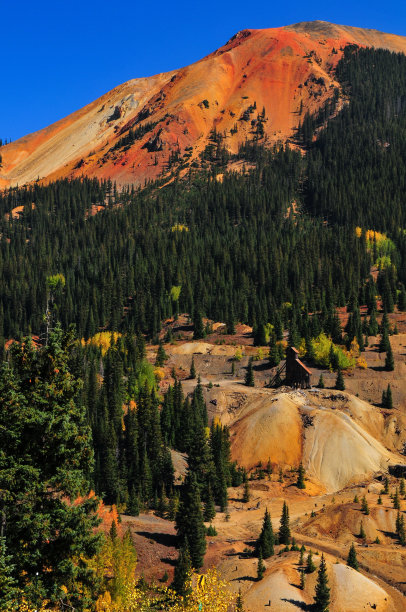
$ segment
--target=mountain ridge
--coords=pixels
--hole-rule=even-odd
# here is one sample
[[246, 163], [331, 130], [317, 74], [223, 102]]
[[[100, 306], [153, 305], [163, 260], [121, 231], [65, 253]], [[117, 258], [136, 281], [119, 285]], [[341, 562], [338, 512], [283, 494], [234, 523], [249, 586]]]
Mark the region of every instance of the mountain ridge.
[[[314, 20], [277, 28], [240, 30], [221, 47], [195, 63], [173, 71], [130, 80], [116, 87], [99, 98], [55, 123], [2, 147], [3, 166], [0, 171], [0, 187], [85, 175], [101, 179], [110, 178], [121, 184], [133, 183], [141, 185], [147, 180], [156, 178], [169, 170], [171, 155], [182, 162], [183, 172], [193, 163], [197, 166], [214, 130], [223, 135], [222, 143], [229, 152], [235, 153], [245, 140], [255, 138], [268, 144], [286, 141], [291, 138], [305, 111], [316, 112], [333, 94], [338, 85], [334, 77], [334, 69], [346, 44], [372, 46], [406, 52], [406, 37]], [[136, 132], [134, 141], [121, 144], [131, 128]], [[263, 121], [259, 115], [262, 108], [264, 112]]]

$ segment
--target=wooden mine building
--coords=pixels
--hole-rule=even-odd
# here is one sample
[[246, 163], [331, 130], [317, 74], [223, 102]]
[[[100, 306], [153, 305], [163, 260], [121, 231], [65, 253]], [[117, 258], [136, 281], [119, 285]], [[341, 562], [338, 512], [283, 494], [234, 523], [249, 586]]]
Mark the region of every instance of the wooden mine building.
[[286, 369], [285, 384], [297, 388], [310, 388], [310, 378], [312, 373], [310, 369], [305, 366], [300, 360], [298, 350], [294, 347], [288, 347], [286, 350]]

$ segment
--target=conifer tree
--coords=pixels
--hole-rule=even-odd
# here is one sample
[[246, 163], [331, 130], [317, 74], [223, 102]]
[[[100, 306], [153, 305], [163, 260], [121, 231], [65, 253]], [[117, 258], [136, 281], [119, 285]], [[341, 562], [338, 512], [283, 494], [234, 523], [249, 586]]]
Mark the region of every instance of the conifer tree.
[[254, 373], [253, 368], [253, 361], [252, 356], [249, 360], [245, 377], [245, 385], [247, 386], [254, 387], [255, 385]]
[[395, 368], [394, 360], [391, 345], [389, 341], [388, 346], [388, 348], [386, 353], [385, 364], [385, 369], [388, 371], [393, 371]]
[[18, 610], [18, 605], [17, 601], [19, 596], [19, 591], [15, 580], [13, 576], [14, 566], [12, 563], [12, 557], [7, 554], [5, 538], [0, 536], [0, 610]]
[[139, 515], [140, 509], [139, 499], [134, 486], [132, 486], [129, 495], [129, 500], [127, 506], [127, 513], [131, 516], [137, 516]]
[[400, 505], [399, 492], [398, 488], [396, 488], [394, 497], [393, 498], [393, 508], [398, 510], [400, 509]]
[[327, 570], [325, 559], [323, 553], [321, 559], [321, 560], [318, 572], [318, 576], [316, 585], [315, 589], [314, 608], [317, 612], [328, 612], [328, 609], [330, 601], [330, 589], [328, 585], [328, 581]]
[[398, 297], [397, 305], [399, 310], [403, 312], [406, 311], [406, 292], [405, 287], [403, 283], [401, 283], [401, 285]]
[[384, 326], [379, 344], [379, 352], [386, 352], [389, 350], [390, 344], [388, 331], [388, 327]]
[[404, 496], [406, 494], [405, 479], [402, 477], [400, 484], [399, 491], [400, 495]]
[[301, 569], [300, 572], [300, 589], [303, 590], [305, 589], [305, 573], [303, 569]]
[[194, 330], [193, 335], [193, 339], [197, 340], [205, 337], [205, 333], [201, 314], [199, 310], [196, 310], [195, 313], [193, 321], [193, 326]]
[[242, 499], [243, 502], [246, 503], [250, 500], [250, 490], [248, 480], [246, 480], [244, 484], [244, 491]]
[[267, 344], [266, 337], [265, 328], [264, 324], [259, 324], [254, 330], [254, 346], [264, 346]]
[[376, 317], [376, 313], [374, 309], [371, 313], [368, 326], [368, 335], [371, 336], [375, 336], [379, 333], [379, 328], [378, 323]]
[[392, 409], [393, 407], [392, 391], [391, 390], [390, 384], [388, 383], [387, 389], [382, 391], [382, 403], [381, 401], [382, 406], [388, 409]]
[[263, 562], [262, 550], [259, 550], [257, 568], [257, 579], [258, 581], [262, 580], [265, 570], [265, 566]]
[[302, 462], [301, 462], [298, 469], [298, 476], [296, 486], [300, 489], [304, 489], [306, 488], [305, 479], [305, 471]]
[[356, 554], [356, 550], [354, 544], [352, 542], [347, 559], [347, 566], [351, 567], [357, 570], [359, 568]]
[[401, 515], [399, 511], [398, 512], [397, 525], [396, 525], [398, 540], [399, 538], [399, 542], [402, 546], [406, 546], [406, 531], [404, 517], [402, 513]]
[[325, 387], [325, 386], [323, 374], [320, 374], [319, 381], [317, 386], [319, 387], [317, 388], [324, 389]]
[[167, 359], [168, 359], [168, 355], [166, 353], [164, 349], [163, 343], [164, 342], [160, 341], [158, 347], [155, 363], [156, 367], [162, 367]]
[[241, 592], [241, 587], [238, 592], [236, 603], [236, 609], [235, 607], [236, 612], [244, 612], [243, 599]]
[[366, 534], [363, 525], [363, 521], [361, 521], [360, 526], [360, 530], [358, 536], [360, 539], [365, 540], [366, 538]]
[[341, 369], [342, 368], [338, 368], [338, 370], [335, 385], [335, 389], [340, 390], [345, 390], [345, 384]]
[[361, 506], [361, 510], [365, 515], [369, 515], [369, 508], [365, 495], [364, 495], [362, 499]]
[[274, 333], [271, 333], [270, 341], [269, 346], [269, 352], [268, 359], [270, 368], [278, 366], [280, 362], [280, 357], [279, 350], [278, 346], [276, 342], [276, 338]]
[[199, 569], [203, 564], [203, 559], [206, 549], [205, 531], [199, 491], [195, 476], [190, 471], [186, 476], [185, 481], [182, 487], [181, 496], [179, 507], [176, 517], [176, 528], [179, 540], [181, 546], [188, 542], [193, 569]]
[[279, 536], [279, 543], [287, 545], [290, 543], [290, 538], [291, 534], [290, 529], [289, 510], [287, 505], [285, 501], [284, 502], [280, 521]]
[[383, 492], [384, 494], [388, 494], [389, 492], [389, 480], [387, 476], [386, 476], [384, 480], [384, 487]]
[[204, 522], [208, 522], [212, 521], [216, 514], [216, 512], [214, 500], [211, 487], [209, 483], [208, 488], [207, 498], [204, 504]]
[[[20, 344], [14, 343], [8, 363], [3, 363], [0, 369], [0, 404], [2, 408], [2, 426], [0, 430], [0, 489], [2, 493], [2, 521], [7, 553], [15, 567], [14, 575], [19, 588], [25, 588], [27, 576], [33, 576], [37, 571], [36, 592], [55, 603], [55, 596], [62, 584], [69, 585], [69, 604], [81, 611], [90, 605], [89, 598], [82, 593], [85, 589], [90, 595], [97, 582], [87, 560], [97, 553], [99, 538], [92, 531], [98, 523], [96, 515], [98, 500], [94, 497], [87, 497], [90, 490], [88, 476], [93, 470], [93, 458], [90, 429], [85, 423], [85, 411], [78, 400], [81, 382], [71, 371], [76, 342], [72, 329], [65, 333], [58, 326], [50, 333], [47, 347], [36, 349], [29, 338]], [[76, 504], [69, 503], [81, 495], [83, 499]]]
[[191, 365], [190, 369], [190, 373], [189, 378], [191, 379], [195, 379], [196, 377], [196, 372], [194, 360], [194, 357], [192, 357]]
[[175, 590], [178, 595], [185, 597], [190, 593], [190, 588], [187, 583], [192, 569], [192, 564], [187, 537], [179, 551], [178, 559], [175, 566], [174, 577], [171, 587]]
[[262, 529], [256, 544], [257, 555], [261, 552], [264, 559], [271, 557], [274, 553], [274, 539], [275, 541], [271, 520], [270, 515], [267, 508], [266, 508], [264, 516]]
[[311, 550], [308, 554], [306, 562], [306, 572], [308, 573], [312, 573], [315, 571], [316, 567], [313, 561], [313, 556]]

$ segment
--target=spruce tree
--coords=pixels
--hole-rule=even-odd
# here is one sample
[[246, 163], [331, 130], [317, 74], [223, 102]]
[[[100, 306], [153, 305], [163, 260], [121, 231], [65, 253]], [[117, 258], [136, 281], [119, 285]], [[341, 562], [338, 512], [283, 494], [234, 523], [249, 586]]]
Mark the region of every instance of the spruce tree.
[[190, 369], [190, 373], [189, 378], [191, 379], [195, 379], [196, 377], [196, 372], [194, 360], [194, 357], [192, 357], [191, 365]]
[[304, 590], [305, 586], [305, 573], [303, 569], [301, 569], [300, 572], [300, 589], [303, 590]]
[[398, 511], [399, 517], [397, 523], [397, 534], [399, 541], [399, 542], [402, 546], [406, 546], [406, 533], [405, 522], [403, 514], [401, 516], [399, 512]]
[[401, 283], [401, 285], [398, 297], [397, 305], [399, 310], [403, 312], [406, 311], [406, 292], [405, 287], [403, 283]]
[[244, 491], [242, 499], [243, 502], [246, 503], [250, 500], [250, 490], [248, 480], [246, 480], [244, 484]]
[[317, 386], [319, 387], [317, 388], [324, 389], [325, 387], [325, 386], [323, 374], [320, 374], [319, 381]]
[[340, 390], [345, 390], [345, 384], [341, 369], [342, 368], [338, 368], [338, 370], [335, 385], [335, 389]]
[[369, 515], [369, 508], [365, 495], [364, 495], [362, 499], [361, 506], [361, 510], [365, 515]]
[[283, 506], [282, 513], [280, 521], [279, 536], [279, 543], [287, 545], [290, 543], [290, 538], [291, 534], [290, 529], [289, 510], [287, 505], [284, 500]]
[[256, 543], [257, 556], [261, 550], [264, 560], [274, 555], [274, 542], [275, 540], [271, 520], [270, 515], [267, 508], [266, 508], [264, 516], [262, 529], [258, 539]]
[[197, 570], [203, 565], [203, 559], [206, 549], [205, 530], [199, 490], [196, 479], [193, 473], [189, 472], [186, 476], [185, 481], [182, 487], [181, 496], [179, 507], [176, 517], [176, 528], [180, 544], [184, 546], [187, 539], [193, 568]]
[[198, 340], [198, 339], [202, 339], [205, 337], [205, 333], [201, 314], [199, 310], [196, 310], [195, 313], [193, 321], [193, 326], [194, 330], [193, 335], [193, 339]]
[[318, 576], [316, 585], [315, 589], [314, 608], [316, 612], [328, 612], [328, 608], [330, 603], [330, 589], [328, 585], [328, 581], [327, 570], [325, 559], [323, 553], [321, 559], [321, 560], [318, 572]]
[[211, 487], [209, 483], [208, 489], [207, 498], [204, 504], [204, 522], [208, 522], [212, 521], [216, 514], [216, 512], [214, 500]]
[[313, 556], [311, 550], [308, 554], [306, 562], [306, 572], [308, 573], [312, 573], [315, 571], [316, 567], [313, 561]]
[[252, 356], [249, 360], [245, 377], [245, 385], [250, 387], [254, 387], [255, 385], [254, 373], [253, 368], [253, 361]]
[[265, 566], [263, 562], [263, 559], [262, 552], [260, 549], [258, 557], [257, 570], [257, 579], [258, 581], [262, 580], [265, 570]]
[[130, 490], [129, 497], [129, 499], [126, 512], [131, 516], [138, 516], [140, 511], [140, 508], [139, 499], [134, 486], [132, 486]]
[[167, 359], [168, 359], [168, 355], [166, 353], [164, 349], [163, 343], [164, 342], [160, 341], [158, 347], [155, 363], [156, 367], [162, 367]]
[[13, 576], [14, 566], [12, 563], [12, 557], [7, 554], [5, 538], [0, 536], [0, 610], [5, 610], [13, 611], [18, 609], [18, 599], [20, 594], [15, 580]]
[[302, 462], [301, 462], [298, 469], [298, 476], [296, 486], [300, 489], [304, 489], [306, 488], [305, 479], [305, 470], [304, 470]]
[[406, 494], [405, 479], [402, 477], [400, 484], [399, 491], [400, 495], [404, 496]]
[[393, 498], [393, 508], [398, 510], [400, 509], [400, 505], [399, 492], [398, 488], [396, 488], [394, 497]]
[[352, 542], [347, 559], [347, 566], [351, 567], [357, 570], [358, 570], [359, 567], [356, 554], [356, 550], [354, 544]]
[[385, 364], [385, 369], [388, 371], [392, 371], [395, 369], [395, 365], [391, 346], [389, 341], [388, 346], [388, 348], [386, 353]]
[[[76, 339], [71, 329], [65, 333], [58, 326], [50, 333], [47, 347], [35, 349], [29, 337], [19, 344], [14, 343], [10, 351], [9, 363], [3, 363], [0, 369], [0, 405], [2, 409], [2, 426], [0, 430], [0, 489], [3, 493], [2, 500], [3, 531], [18, 587], [25, 588], [27, 576], [39, 575], [36, 581], [36, 592], [56, 604], [57, 595], [62, 585], [69, 585], [69, 595], [66, 602], [80, 611], [89, 606], [92, 594], [96, 589], [97, 581], [88, 561], [97, 553], [100, 539], [93, 531], [98, 522], [96, 511], [99, 503], [96, 497], [88, 497], [90, 486], [88, 478], [94, 468], [90, 429], [86, 424], [85, 410], [79, 401], [81, 381], [73, 372], [73, 358], [77, 349]], [[81, 501], [71, 503], [81, 495]]]
[[379, 352], [386, 352], [389, 350], [390, 344], [388, 330], [389, 329], [385, 326], [383, 330], [379, 344]]
[[236, 612], [244, 612], [243, 599], [241, 592], [241, 588], [239, 588], [239, 589], [236, 602], [236, 606], [235, 608]]
[[389, 383], [388, 384], [387, 389], [382, 392], [382, 406], [388, 409], [393, 409], [393, 401], [391, 387]]
[[363, 521], [361, 521], [360, 526], [360, 530], [358, 536], [360, 539], [365, 540], [366, 538], [366, 534], [363, 525]]
[[280, 362], [280, 357], [278, 345], [276, 344], [276, 340], [275, 335], [273, 332], [271, 335], [269, 346], [269, 352], [268, 359], [270, 368], [278, 366]]
[[179, 551], [178, 559], [175, 566], [174, 577], [171, 587], [179, 596], [186, 597], [190, 592], [190, 587], [188, 586], [188, 582], [192, 569], [192, 564], [187, 537]]

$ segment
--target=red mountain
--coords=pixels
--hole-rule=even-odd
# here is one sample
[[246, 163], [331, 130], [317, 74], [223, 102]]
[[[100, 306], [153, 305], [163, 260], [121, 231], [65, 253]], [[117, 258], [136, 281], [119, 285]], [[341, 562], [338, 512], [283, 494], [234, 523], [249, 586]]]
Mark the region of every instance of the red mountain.
[[316, 21], [299, 23], [291, 26], [260, 30], [244, 30], [232, 37], [224, 46], [192, 65], [170, 72], [126, 82], [80, 110], [46, 128], [22, 138], [2, 148], [3, 166], [0, 170], [0, 187], [28, 183], [38, 179], [47, 181], [63, 177], [89, 176], [103, 178], [111, 177], [119, 184], [131, 183], [142, 184], [145, 179], [153, 178], [165, 171], [169, 157], [177, 152], [186, 165], [199, 162], [199, 155], [206, 146], [214, 129], [224, 135], [223, 143], [230, 152], [237, 151], [239, 144], [255, 132], [257, 115], [265, 111], [263, 141], [270, 143], [289, 140], [305, 111], [314, 111], [322, 105], [338, 85], [334, 79], [334, 69], [346, 44], [352, 43], [406, 52], [406, 38], [385, 33]]

